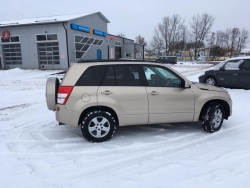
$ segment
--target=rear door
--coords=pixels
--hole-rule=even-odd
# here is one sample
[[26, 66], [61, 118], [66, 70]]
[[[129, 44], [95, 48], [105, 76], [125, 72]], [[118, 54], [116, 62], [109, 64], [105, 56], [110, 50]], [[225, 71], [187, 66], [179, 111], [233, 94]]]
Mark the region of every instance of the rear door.
[[148, 100], [146, 91], [145, 87], [141, 82], [141, 77], [139, 73], [139, 65], [112, 65], [107, 68], [102, 84], [99, 88], [97, 96], [98, 100], [98, 106], [107, 106], [115, 110], [118, 116], [120, 126], [127, 125], [144, 124], [148, 124]]
[[250, 59], [246, 59], [243, 64], [239, 74], [239, 86], [242, 88], [250, 88]]

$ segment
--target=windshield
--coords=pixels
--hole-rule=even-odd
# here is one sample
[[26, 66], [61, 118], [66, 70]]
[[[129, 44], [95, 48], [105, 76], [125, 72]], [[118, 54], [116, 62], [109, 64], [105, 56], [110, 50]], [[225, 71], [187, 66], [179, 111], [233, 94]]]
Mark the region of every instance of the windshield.
[[222, 67], [224, 66], [227, 61], [224, 61], [220, 63], [210, 69], [211, 70], [218, 70]]

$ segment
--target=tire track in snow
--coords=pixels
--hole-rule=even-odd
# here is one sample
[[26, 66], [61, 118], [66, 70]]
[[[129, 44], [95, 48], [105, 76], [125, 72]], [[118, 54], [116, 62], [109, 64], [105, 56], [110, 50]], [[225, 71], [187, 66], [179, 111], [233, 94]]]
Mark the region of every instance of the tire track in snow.
[[116, 171], [123, 168], [126, 163], [126, 167], [130, 167], [138, 164], [141, 160], [142, 157], [144, 161], [147, 160], [151, 160], [155, 157], [174, 155], [178, 153], [181, 153], [183, 149], [195, 147], [200, 144], [204, 144], [208, 140], [214, 141], [216, 137], [219, 138], [226, 133], [233, 131], [239, 127], [246, 126], [250, 123], [244, 123], [233, 127], [229, 128], [225, 130], [221, 130], [220, 132], [213, 133], [188, 143], [183, 143], [177, 146], [176, 145], [169, 149], [166, 143], [159, 147], [145, 151], [137, 151], [132, 154], [139, 154], [141, 155], [132, 156], [130, 155], [125, 158], [121, 159], [113, 160], [110, 162], [104, 164], [100, 164], [94, 167], [86, 168], [83, 170], [74, 171], [67, 174], [61, 175], [57, 177], [42, 180], [25, 186], [26, 187], [30, 187], [39, 186], [40, 182], [46, 183], [46, 185], [50, 184], [52, 185], [56, 184], [61, 186], [66, 184], [58, 184], [58, 182], [63, 182], [62, 179], [66, 179], [71, 180], [70, 185], [83, 181], [89, 178], [96, 178], [101, 175]]

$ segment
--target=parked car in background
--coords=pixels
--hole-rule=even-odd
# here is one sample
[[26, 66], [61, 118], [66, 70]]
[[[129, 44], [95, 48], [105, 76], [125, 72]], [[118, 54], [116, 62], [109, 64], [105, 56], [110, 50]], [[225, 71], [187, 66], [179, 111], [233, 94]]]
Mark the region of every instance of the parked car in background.
[[67, 124], [75, 127], [80, 126], [84, 137], [91, 142], [100, 142], [109, 140], [114, 134], [116, 130], [119, 126], [168, 123], [201, 121], [204, 130], [211, 133], [220, 130], [224, 119], [227, 119], [232, 113], [232, 102], [230, 96], [226, 90], [221, 88], [191, 82], [182, 75], [170, 67], [157, 63], [133, 60], [129, 61], [119, 60], [112, 61], [108, 60], [92, 62], [85, 63], [76, 63], [71, 66], [60, 83], [57, 77], [48, 78], [46, 85], [46, 99], [49, 110], [56, 111], [56, 118], [59, 124]]
[[177, 57], [175, 56], [160, 56], [159, 58], [154, 61], [165, 64], [176, 64], [177, 62]]
[[199, 82], [204, 83], [215, 86], [227, 87], [236, 88], [240, 88], [249, 89], [250, 87], [250, 56], [247, 56], [243, 57], [238, 57], [229, 59], [223, 62], [222, 62], [210, 70], [206, 71], [205, 74], [199, 77]]

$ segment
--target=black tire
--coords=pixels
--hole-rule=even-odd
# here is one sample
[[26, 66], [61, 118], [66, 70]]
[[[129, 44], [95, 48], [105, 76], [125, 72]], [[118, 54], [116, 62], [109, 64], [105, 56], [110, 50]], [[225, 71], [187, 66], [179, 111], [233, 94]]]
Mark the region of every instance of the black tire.
[[[211, 103], [204, 111], [204, 112], [202, 116], [202, 126], [205, 131], [211, 133], [215, 132], [220, 130], [221, 127], [225, 116], [225, 112], [223, 106], [221, 104], [217, 103]], [[220, 112], [220, 116], [219, 114]]]
[[[96, 110], [86, 114], [83, 118], [81, 124], [81, 128], [83, 136], [90, 142], [100, 142], [107, 141], [113, 137], [115, 133], [117, 127], [117, 123], [114, 117], [108, 112], [101, 110]], [[105, 122], [103, 125], [102, 122]], [[93, 123], [96, 122], [98, 123]]]
[[[217, 82], [216, 78], [212, 77], [208, 77], [205, 79], [205, 83], [213, 86], [217, 86]], [[212, 83], [213, 83], [213, 84], [212, 85]]]

